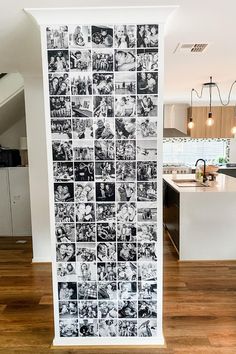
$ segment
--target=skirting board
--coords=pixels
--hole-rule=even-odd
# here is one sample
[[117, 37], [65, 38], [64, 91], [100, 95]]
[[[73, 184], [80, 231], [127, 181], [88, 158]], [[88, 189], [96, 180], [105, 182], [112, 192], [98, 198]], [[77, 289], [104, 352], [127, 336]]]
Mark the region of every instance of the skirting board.
[[146, 347], [165, 348], [166, 346], [164, 337], [165, 336], [161, 335], [156, 337], [147, 337], [149, 338], [142, 337], [142, 346], [138, 342], [140, 338], [136, 337], [129, 338], [125, 337], [125, 344], [121, 345], [122, 338], [120, 337], [113, 338], [109, 337], [106, 338], [102, 337], [90, 337], [90, 343], [88, 344], [87, 338], [81, 338], [79, 339], [81, 343], [78, 345], [78, 337], [72, 338], [54, 338], [52, 348], [59, 347], [62, 349], [64, 348], [61, 346], [73, 346], [74, 350], [74, 346], [83, 347], [101, 347], [108, 346], [120, 348], [124, 347], [134, 347], [139, 348]]
[[46, 257], [45, 258], [43, 257], [35, 257], [32, 259], [32, 263], [50, 263], [52, 262], [50, 258]]

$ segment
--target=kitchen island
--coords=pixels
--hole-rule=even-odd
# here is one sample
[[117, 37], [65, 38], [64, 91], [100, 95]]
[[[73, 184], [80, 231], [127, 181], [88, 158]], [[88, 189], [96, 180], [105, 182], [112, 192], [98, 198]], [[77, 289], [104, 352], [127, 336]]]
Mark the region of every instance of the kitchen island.
[[[179, 260], [187, 261], [200, 260], [236, 260], [236, 179], [226, 175], [220, 174], [216, 176], [216, 181], [209, 182], [210, 187], [178, 186], [172, 179], [172, 175], [163, 175], [164, 211], [164, 224], [175, 247], [179, 255]], [[192, 174], [177, 175], [177, 179], [193, 179], [196, 177]]]

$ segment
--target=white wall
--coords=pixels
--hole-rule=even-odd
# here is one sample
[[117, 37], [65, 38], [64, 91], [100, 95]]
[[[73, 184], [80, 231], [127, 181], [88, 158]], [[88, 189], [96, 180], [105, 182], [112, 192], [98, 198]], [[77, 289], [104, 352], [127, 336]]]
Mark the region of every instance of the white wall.
[[48, 181], [47, 167], [45, 126], [44, 113], [42, 76], [24, 75], [25, 89], [26, 117], [29, 168], [30, 189], [31, 203], [32, 232], [33, 244], [33, 262], [47, 262], [51, 260], [50, 240], [49, 219]]
[[232, 138], [231, 140], [230, 138], [230, 147], [229, 162], [234, 163], [236, 163], [236, 138]]
[[0, 136], [0, 145], [4, 147], [8, 147], [14, 149], [19, 149], [20, 136], [21, 137], [25, 137], [26, 135], [26, 126], [25, 117], [18, 121], [6, 131], [2, 134]]

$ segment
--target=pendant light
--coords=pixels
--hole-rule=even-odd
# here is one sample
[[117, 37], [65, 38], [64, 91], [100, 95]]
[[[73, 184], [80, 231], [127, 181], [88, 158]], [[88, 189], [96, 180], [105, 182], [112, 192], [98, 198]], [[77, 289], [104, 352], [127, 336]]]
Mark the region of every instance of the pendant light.
[[[194, 127], [192, 109], [192, 96], [193, 92], [195, 93], [198, 99], [201, 99], [203, 95], [203, 92], [205, 88], [209, 89], [209, 109], [208, 116], [206, 121], [206, 125], [209, 127], [213, 126], [214, 122], [214, 118], [212, 112], [212, 89], [215, 88], [217, 90], [220, 102], [222, 106], [227, 106], [230, 104], [231, 98], [232, 89], [236, 83], [236, 80], [232, 83], [229, 91], [227, 101], [224, 103], [222, 99], [221, 94], [219, 87], [217, 83], [212, 81], [212, 76], [210, 76], [210, 81], [208, 82], [203, 83], [202, 86], [200, 95], [196, 89], [192, 88], [191, 93], [191, 109], [190, 107], [191, 114], [190, 119], [188, 125], [189, 129], [191, 129]], [[231, 129], [231, 133], [236, 136], [236, 122], [235, 124]], [[235, 121], [236, 119], [236, 113], [235, 115]]]
[[235, 124], [231, 129], [231, 132], [234, 137], [236, 137], [236, 106], [235, 104], [234, 110], [235, 110], [234, 114], [234, 118]]
[[193, 88], [191, 91], [191, 101], [190, 112], [190, 116], [188, 124], [188, 127], [190, 130], [194, 128], [193, 116], [192, 111], [193, 111], [192, 108], [193, 108], [192, 105], [192, 100]]

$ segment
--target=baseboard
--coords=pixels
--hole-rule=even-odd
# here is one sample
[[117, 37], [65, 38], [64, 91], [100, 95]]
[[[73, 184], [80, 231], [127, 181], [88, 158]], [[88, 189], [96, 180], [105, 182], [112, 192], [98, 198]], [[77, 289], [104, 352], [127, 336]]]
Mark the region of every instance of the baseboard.
[[32, 263], [50, 263], [53, 261], [48, 257], [35, 257], [32, 259]]

